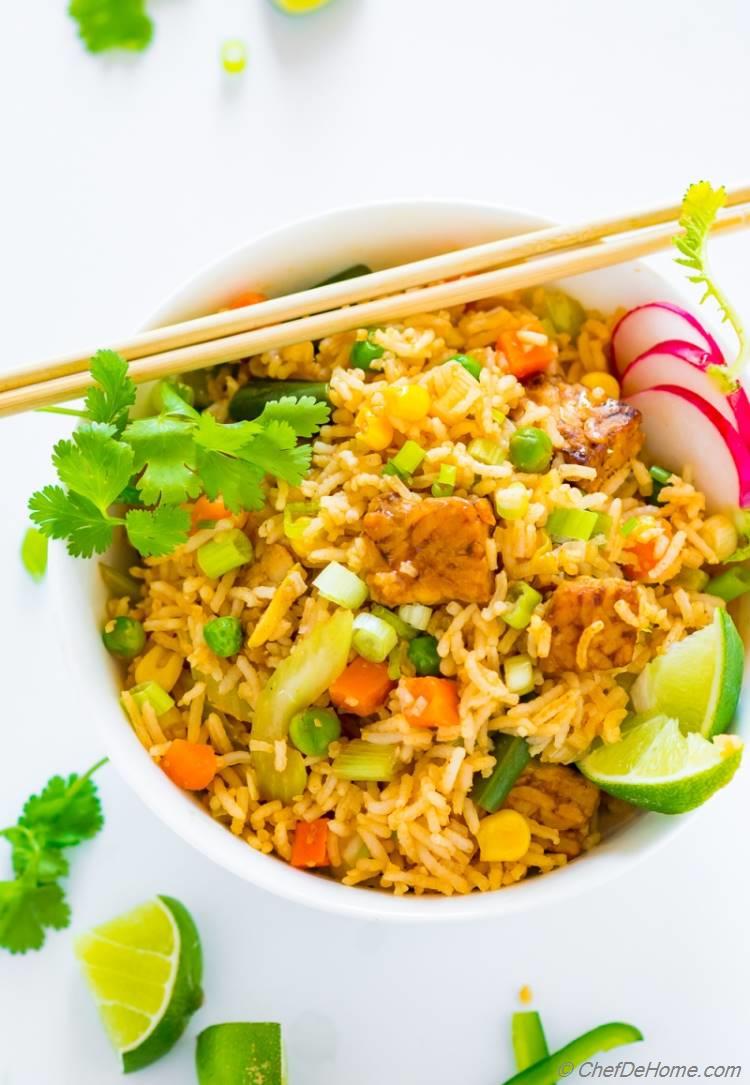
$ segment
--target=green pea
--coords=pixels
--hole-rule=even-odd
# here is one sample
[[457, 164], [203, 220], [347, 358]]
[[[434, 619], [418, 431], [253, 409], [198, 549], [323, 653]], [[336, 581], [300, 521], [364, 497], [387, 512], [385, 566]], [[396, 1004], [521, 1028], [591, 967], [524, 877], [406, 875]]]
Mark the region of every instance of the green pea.
[[509, 457], [514, 467], [523, 472], [536, 473], [544, 472], [549, 468], [553, 454], [552, 440], [544, 430], [531, 426], [525, 426], [516, 430], [509, 442]]
[[341, 736], [341, 723], [336, 712], [328, 708], [310, 707], [296, 714], [291, 720], [289, 726], [289, 736], [294, 746], [302, 753], [308, 756], [320, 757], [326, 754], [331, 743]]
[[130, 659], [139, 654], [145, 645], [146, 635], [142, 623], [134, 618], [120, 616], [107, 623], [102, 634], [102, 639], [105, 646], [110, 653], [120, 658]]
[[373, 342], [369, 338], [364, 340], [358, 340], [353, 344], [350, 355], [350, 366], [366, 371], [370, 369], [372, 362], [381, 357], [385, 353], [384, 348]]
[[436, 676], [440, 674], [440, 659], [437, 649], [437, 640], [433, 635], [420, 635], [409, 642], [408, 651], [408, 657], [413, 664], [418, 676]]
[[467, 355], [461, 354], [457, 354], [448, 360], [457, 362], [477, 380], [479, 380], [482, 368], [481, 364], [473, 358]]
[[206, 624], [203, 631], [205, 641], [214, 654], [222, 658], [226, 658], [239, 652], [242, 645], [243, 637], [241, 622], [238, 618], [228, 616], [212, 619]]

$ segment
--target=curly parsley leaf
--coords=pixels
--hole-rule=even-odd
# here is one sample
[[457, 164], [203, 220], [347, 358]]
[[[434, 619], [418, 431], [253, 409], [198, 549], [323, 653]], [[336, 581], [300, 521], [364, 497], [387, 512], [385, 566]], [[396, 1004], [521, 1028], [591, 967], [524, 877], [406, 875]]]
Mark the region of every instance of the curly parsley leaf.
[[116, 431], [113, 425], [98, 423], [90, 423], [79, 428], [73, 435], [72, 440], [61, 440], [54, 446], [52, 459], [59, 478], [70, 490], [90, 501], [104, 514], [128, 483], [133, 472], [134, 457], [133, 450], [122, 442], [111, 439]]
[[69, 925], [70, 910], [58, 881], [68, 873], [69, 864], [61, 849], [76, 845], [94, 836], [102, 827], [103, 819], [97, 791], [90, 777], [105, 762], [99, 762], [82, 776], [52, 777], [40, 794], [29, 797], [16, 825], [1, 831], [0, 835], [10, 843], [15, 880], [0, 882], [0, 945], [15, 954], [42, 947], [46, 928], [60, 929]]
[[71, 912], [62, 889], [56, 884], [39, 885], [21, 880], [0, 882], [0, 946], [15, 954], [40, 949], [44, 942], [46, 928], [63, 929], [69, 925]]
[[52, 539], [66, 539], [68, 552], [75, 557], [91, 557], [93, 553], [102, 553], [111, 545], [114, 527], [119, 521], [106, 515], [86, 498], [72, 492], [68, 493], [59, 486], [49, 485], [32, 495], [29, 503], [30, 517], [43, 533]]
[[200, 482], [195, 473], [196, 459], [193, 424], [186, 420], [161, 415], [132, 422], [124, 432], [123, 437], [132, 447], [134, 454], [134, 471], [142, 472], [136, 484], [144, 503], [148, 505], [160, 503], [177, 504], [197, 496], [200, 491]]
[[226, 507], [233, 512], [258, 509], [263, 506], [265, 499], [262, 483], [264, 476], [263, 470], [255, 464], [203, 448], [198, 448], [198, 468], [205, 492], [210, 499], [215, 500], [220, 494]]
[[738, 388], [737, 376], [745, 362], [748, 351], [748, 346], [742, 321], [726, 295], [713, 278], [708, 258], [707, 248], [710, 231], [718, 213], [725, 204], [727, 195], [724, 186], [715, 189], [708, 181], [700, 181], [690, 186], [684, 196], [679, 224], [684, 233], [674, 237], [673, 241], [681, 256], [675, 258], [675, 262], [694, 273], [687, 276], [690, 282], [700, 285], [703, 289], [701, 304], [710, 298], [714, 299], [721, 311], [722, 321], [730, 323], [736, 334], [739, 344], [739, 354], [733, 365], [709, 365], [710, 375], [726, 395]]
[[326, 403], [309, 396], [294, 397], [286, 396], [275, 401], [267, 402], [258, 420], [264, 426], [273, 421], [284, 422], [291, 426], [297, 436], [308, 438], [314, 435], [320, 427], [328, 421], [330, 414], [330, 407]]
[[77, 21], [80, 37], [89, 51], [95, 53], [114, 48], [122, 48], [138, 51], [146, 48], [153, 37], [153, 23], [146, 13], [145, 0], [71, 0], [68, 10], [71, 17]]
[[136, 387], [128, 375], [128, 362], [114, 351], [100, 350], [91, 358], [90, 371], [97, 383], [89, 389], [85, 398], [86, 412], [91, 421], [112, 425], [119, 434], [127, 423], [129, 408], [135, 403]]
[[127, 514], [125, 520], [127, 535], [132, 545], [144, 556], [162, 556], [170, 553], [187, 540], [190, 523], [190, 515], [185, 509], [175, 506], [161, 506], [154, 509], [131, 509]]

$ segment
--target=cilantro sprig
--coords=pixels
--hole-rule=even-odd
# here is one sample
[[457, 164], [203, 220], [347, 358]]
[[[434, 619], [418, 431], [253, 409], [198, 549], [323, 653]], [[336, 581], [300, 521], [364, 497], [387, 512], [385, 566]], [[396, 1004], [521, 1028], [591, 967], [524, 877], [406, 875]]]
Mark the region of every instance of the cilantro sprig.
[[88, 50], [93, 54], [114, 48], [122, 48], [139, 51], [147, 47], [153, 37], [153, 23], [146, 12], [145, 0], [70, 0], [69, 14], [77, 22], [80, 37]]
[[[329, 408], [311, 397], [283, 397], [267, 404], [258, 419], [222, 425], [209, 413], [199, 414], [168, 382], [160, 388], [161, 414], [130, 421], [129, 412], [135, 401], [135, 386], [127, 372], [127, 362], [113, 351], [99, 351], [91, 361], [91, 372], [96, 382], [88, 392], [83, 411], [62, 410], [83, 420], [71, 439], [60, 440], [53, 449], [53, 463], [61, 485], [49, 485], [32, 495], [29, 504], [32, 521], [46, 537], [65, 540], [70, 555], [84, 557], [105, 551], [112, 543], [115, 529], [123, 526], [131, 544], [144, 556], [163, 556], [187, 540], [190, 518], [183, 504], [204, 493], [212, 500], [220, 495], [230, 512], [260, 509], [265, 501], [264, 481], [268, 475], [298, 486], [310, 467], [311, 446], [297, 443], [300, 438], [310, 438], [329, 417]], [[122, 514], [122, 504], [134, 506]]]
[[103, 817], [97, 791], [91, 777], [105, 762], [105, 758], [82, 775], [73, 774], [66, 779], [59, 776], [51, 778], [41, 793], [28, 799], [16, 824], [0, 831], [11, 846], [11, 860], [14, 878], [0, 882], [0, 946], [15, 954], [42, 948], [46, 929], [62, 929], [70, 924], [70, 909], [59, 881], [69, 873], [69, 864], [64, 850], [92, 838], [102, 829]]
[[713, 277], [708, 259], [707, 246], [710, 231], [718, 213], [725, 204], [727, 196], [724, 186], [715, 189], [708, 181], [700, 181], [690, 186], [684, 196], [679, 224], [685, 233], [675, 236], [674, 243], [681, 256], [675, 258], [676, 262], [690, 270], [689, 281], [704, 287], [701, 303], [711, 298], [717, 303], [722, 315], [722, 321], [731, 325], [737, 337], [739, 345], [738, 356], [731, 366], [711, 365], [709, 371], [712, 378], [726, 395], [738, 389], [738, 378], [747, 360], [750, 348], [741, 319], [726, 295]]

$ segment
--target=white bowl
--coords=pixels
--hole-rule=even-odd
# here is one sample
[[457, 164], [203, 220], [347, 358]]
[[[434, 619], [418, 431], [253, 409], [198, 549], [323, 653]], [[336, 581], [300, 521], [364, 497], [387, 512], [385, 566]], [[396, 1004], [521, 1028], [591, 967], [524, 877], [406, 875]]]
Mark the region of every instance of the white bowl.
[[[125, 721], [118, 702], [118, 672], [101, 644], [100, 634], [105, 596], [95, 561], [73, 560], [58, 545], [53, 552], [52, 575], [60, 608], [59, 620], [67, 631], [72, 670], [80, 676], [79, 687], [86, 699], [85, 715], [93, 721], [106, 752], [131, 787], [161, 820], [208, 858], [255, 885], [306, 905], [354, 916], [405, 921], [499, 916], [554, 902], [624, 874], [643, 856], [668, 841], [688, 820], [652, 814], [639, 817], [593, 851], [556, 872], [495, 892], [459, 897], [395, 897], [383, 891], [350, 887], [294, 869], [279, 859], [260, 854], [209, 817], [198, 804], [172, 784], [148, 756]], [[338, 210], [282, 228], [247, 243], [193, 277], [160, 307], [148, 323], [155, 325], [216, 310], [241, 288], [256, 288], [272, 295], [304, 287], [352, 264], [365, 262], [374, 268], [520, 232], [544, 224], [537, 216], [496, 207], [456, 201], [406, 200]], [[655, 299], [686, 302], [670, 284], [641, 264], [629, 264], [561, 282], [587, 305], [606, 311]]]

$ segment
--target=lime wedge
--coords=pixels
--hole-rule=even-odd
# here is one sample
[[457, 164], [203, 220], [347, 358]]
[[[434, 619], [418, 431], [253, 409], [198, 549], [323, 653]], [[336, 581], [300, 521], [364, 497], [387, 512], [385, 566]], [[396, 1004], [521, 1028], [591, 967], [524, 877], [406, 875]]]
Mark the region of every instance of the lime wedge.
[[174, 898], [159, 896], [79, 937], [76, 941], [76, 952], [99, 1009], [106, 1030], [115, 1048], [121, 1056], [124, 1073], [148, 1066], [169, 1051], [182, 1034], [189, 1018], [201, 1004], [202, 953], [198, 932], [188, 910]]
[[280, 1025], [276, 1023], [221, 1023], [206, 1029], [197, 1037], [196, 1064], [199, 1085], [286, 1085], [287, 1078], [284, 1052]]
[[725, 609], [716, 609], [712, 624], [690, 635], [650, 662], [631, 688], [632, 702], [637, 712], [643, 714], [662, 713], [678, 719], [684, 732], [698, 732], [706, 737], [722, 733], [728, 728], [735, 713], [741, 689], [744, 658], [744, 645], [733, 621]]
[[578, 767], [585, 776], [609, 794], [643, 808], [667, 814], [684, 813], [700, 805], [731, 780], [740, 763], [743, 746], [737, 736], [721, 735], [710, 741], [695, 732], [683, 733], [677, 720], [660, 715], [643, 720], [636, 718], [618, 743], [599, 747], [578, 763]]
[[326, 5], [331, 0], [272, 0], [275, 6], [285, 13], [294, 14], [303, 14], [314, 11]]

